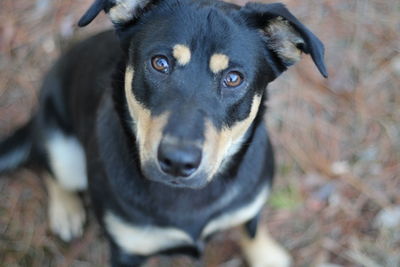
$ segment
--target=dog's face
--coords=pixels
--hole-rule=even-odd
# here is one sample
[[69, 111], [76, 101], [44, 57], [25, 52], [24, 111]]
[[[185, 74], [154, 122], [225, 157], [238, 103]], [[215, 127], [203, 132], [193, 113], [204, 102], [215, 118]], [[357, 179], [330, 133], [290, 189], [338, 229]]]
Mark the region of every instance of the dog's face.
[[[126, 50], [127, 60], [125, 72], [124, 91], [127, 109], [132, 121], [131, 128], [136, 140], [142, 171], [146, 178], [174, 186], [200, 188], [210, 182], [229, 160], [241, 147], [262, 105], [263, 93], [266, 86], [290, 65], [299, 60], [302, 51], [313, 54], [312, 45], [322, 45], [310, 32], [302, 33], [303, 28], [295, 28], [297, 20], [293, 22], [291, 17], [286, 19], [286, 10], [281, 4], [260, 14], [257, 6], [249, 6], [242, 8], [219, 2], [205, 2], [182, 0], [165, 0], [146, 12], [133, 24], [120, 31]], [[275, 15], [263, 18], [266, 13]], [[263, 9], [269, 5], [262, 5]]]
[[142, 20], [143, 24], [130, 41], [129, 57], [125, 75], [125, 93], [130, 114], [135, 122], [133, 126], [138, 143], [142, 170], [146, 177], [179, 186], [200, 187], [210, 181], [221, 168], [222, 164], [235, 152], [255, 117], [260, 106], [263, 90], [273, 74], [263, 58], [263, 44], [257, 32], [253, 31], [229, 18], [222, 12], [207, 8], [199, 9], [184, 6], [169, 8], [150, 14]]

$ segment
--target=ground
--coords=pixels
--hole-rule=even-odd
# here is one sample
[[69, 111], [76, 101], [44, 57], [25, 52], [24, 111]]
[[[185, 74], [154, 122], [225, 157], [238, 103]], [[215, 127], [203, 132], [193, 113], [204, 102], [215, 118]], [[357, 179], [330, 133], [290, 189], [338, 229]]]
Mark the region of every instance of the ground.
[[[283, 1], [326, 45], [326, 59], [330, 79], [323, 80], [307, 57], [272, 84], [269, 89], [268, 113], [266, 117], [277, 155], [278, 169], [274, 191], [266, 206], [263, 219], [273, 234], [293, 255], [295, 266], [342, 266], [393, 267], [400, 266], [400, 178], [400, 73], [399, 2], [395, 0], [345, 1], [315, 0]], [[2, 0], [0, 14], [0, 136], [5, 136], [27, 120], [35, 109], [42, 75], [72, 39], [80, 38], [110, 26], [104, 14], [87, 28], [79, 29], [74, 24], [92, 1], [50, 0]], [[21, 170], [0, 179], [0, 266], [105, 266], [108, 258], [107, 246], [94, 219], [90, 218], [84, 238], [65, 244], [49, 233], [46, 212], [46, 192], [40, 179], [29, 170]], [[217, 236], [207, 248], [203, 266], [236, 267], [245, 265], [235, 241], [238, 232], [231, 231]], [[202, 266], [186, 257], [169, 258], [159, 257], [151, 260], [147, 266]]]

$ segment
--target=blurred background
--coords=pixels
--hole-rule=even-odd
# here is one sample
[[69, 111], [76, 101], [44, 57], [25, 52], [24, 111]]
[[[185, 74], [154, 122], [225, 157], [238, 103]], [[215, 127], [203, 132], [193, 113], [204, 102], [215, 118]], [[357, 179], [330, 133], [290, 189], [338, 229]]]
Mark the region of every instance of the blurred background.
[[[400, 267], [400, 34], [400, 2], [396, 0], [351, 0], [347, 1], [315, 0], [287, 0], [282, 2], [323, 41], [326, 47], [326, 60], [329, 71], [329, 79], [323, 79], [307, 56], [270, 85], [269, 109], [266, 117], [277, 155], [278, 170], [273, 193], [265, 209], [263, 220], [268, 226], [273, 236], [291, 252], [296, 266], [334, 267], [334, 266]], [[92, 0], [1, 0], [0, 18], [0, 137], [4, 137], [29, 119], [36, 107], [42, 76], [52, 63], [71, 42], [111, 26], [104, 13], [88, 27], [81, 29], [75, 25]], [[106, 266], [108, 257], [107, 246], [95, 220], [91, 217], [84, 237], [69, 244], [65, 244], [49, 233], [46, 214], [47, 196], [41, 180], [29, 170], [21, 170], [0, 179], [0, 266]], [[234, 230], [217, 236], [206, 249], [203, 265], [186, 257], [159, 257], [151, 259], [146, 266], [185, 266], [230, 267], [245, 266], [235, 240], [239, 237]], [[246, 1], [233, 1], [242, 5]]]

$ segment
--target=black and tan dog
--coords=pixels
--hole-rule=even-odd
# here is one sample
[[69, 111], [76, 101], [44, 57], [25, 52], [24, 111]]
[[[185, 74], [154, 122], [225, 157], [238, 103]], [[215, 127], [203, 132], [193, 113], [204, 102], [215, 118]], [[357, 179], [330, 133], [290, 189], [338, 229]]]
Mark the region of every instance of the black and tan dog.
[[242, 7], [218, 1], [202, 0], [97, 0], [79, 22], [81, 26], [88, 24], [104, 9], [115, 25], [116, 35], [112, 32], [101, 33], [76, 45], [57, 62], [45, 78], [38, 110], [30, 122], [0, 144], [0, 170], [4, 172], [32, 162], [45, 173], [50, 201], [49, 212], [51, 229], [65, 241], [81, 236], [86, 213], [77, 192], [88, 189], [91, 197], [91, 205], [110, 243], [112, 266], [137, 266], [150, 255], [172, 251], [198, 253], [204, 240], [215, 232], [239, 225], [245, 226], [242, 243], [245, 256], [251, 266], [290, 266], [290, 256], [268, 236], [266, 229], [258, 225], [257, 219], [269, 192], [273, 175], [273, 154], [263, 118], [266, 86], [300, 58], [302, 52], [310, 54], [322, 75], [327, 76], [323, 59], [324, 49], [322, 43], [281, 4], [248, 4]]

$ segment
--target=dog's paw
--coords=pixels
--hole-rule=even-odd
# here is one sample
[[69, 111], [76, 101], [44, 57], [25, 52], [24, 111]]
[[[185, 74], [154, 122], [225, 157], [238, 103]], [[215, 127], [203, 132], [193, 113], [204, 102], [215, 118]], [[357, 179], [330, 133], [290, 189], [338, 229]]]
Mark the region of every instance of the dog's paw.
[[50, 197], [49, 210], [49, 218], [50, 228], [53, 233], [59, 236], [62, 240], [66, 242], [70, 241], [75, 238], [81, 237], [83, 233], [84, 224], [86, 219], [86, 215], [85, 210], [81, 201], [79, 197], [75, 194], [70, 192], [64, 191], [59, 191], [56, 195]]
[[274, 240], [269, 234], [265, 228], [261, 227], [257, 232], [257, 236], [252, 239], [246, 236], [241, 240], [241, 244], [246, 260], [250, 267], [290, 267], [292, 264], [292, 259], [289, 253]]
[[273, 246], [275, 247], [269, 247], [269, 249], [267, 250], [261, 251], [261, 250], [256, 253], [250, 257], [248, 257], [249, 265], [251, 267], [290, 267], [292, 263], [292, 261], [291, 257], [282, 247], [278, 246]]

